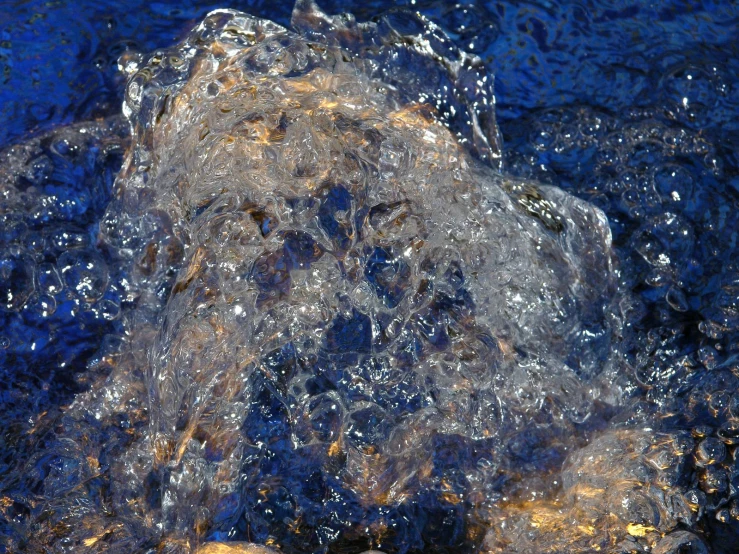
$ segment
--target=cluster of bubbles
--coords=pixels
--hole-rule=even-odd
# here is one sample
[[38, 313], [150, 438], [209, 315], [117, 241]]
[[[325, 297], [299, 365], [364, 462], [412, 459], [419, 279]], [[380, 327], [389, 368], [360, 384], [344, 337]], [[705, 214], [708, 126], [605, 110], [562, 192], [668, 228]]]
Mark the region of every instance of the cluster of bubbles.
[[[545, 548], [573, 551], [562, 534], [546, 537], [547, 529], [564, 527], [567, 521], [581, 523], [578, 551], [607, 547], [626, 552], [652, 547], [657, 551], [708, 552], [705, 536], [717, 552], [734, 543], [739, 528], [737, 502], [739, 475], [735, 432], [739, 421], [735, 409], [739, 372], [739, 294], [736, 263], [739, 195], [736, 186], [737, 164], [734, 154], [719, 139], [730, 129], [714, 126], [714, 138], [693, 128], [696, 121], [666, 101], [658, 107], [636, 108], [618, 115], [590, 107], [552, 109], [535, 112], [507, 128], [507, 169], [513, 173], [555, 185], [597, 204], [607, 214], [621, 262], [622, 287], [633, 291], [624, 309], [636, 337], [626, 353], [633, 376], [634, 403], [610, 423], [614, 428], [568, 459], [569, 469], [562, 474], [559, 513], [535, 521], [530, 513], [489, 539], [490, 545], [510, 544], [508, 551]], [[699, 92], [709, 84], [712, 91], [718, 77], [695, 83], [684, 76], [698, 74], [689, 68], [680, 74], [693, 89], [680, 91], [685, 107], [719, 102]], [[614, 514], [632, 525], [626, 542], [593, 534], [590, 525], [597, 529]], [[703, 532], [704, 539], [682, 530], [679, 540], [666, 531], [678, 528]], [[517, 540], [521, 529], [529, 529], [531, 542]], [[627, 500], [637, 493], [639, 501]], [[664, 77], [673, 84], [677, 77]]]
[[[4, 151], [0, 156], [0, 360], [3, 433], [0, 437], [0, 473], [9, 474], [27, 459], [33, 449], [29, 431], [59, 406], [70, 402], [74, 394], [86, 388], [89, 377], [84, 371], [86, 364], [105, 341], [114, 344], [113, 334], [119, 323], [121, 306], [128, 293], [125, 283], [96, 245], [97, 224], [109, 200], [114, 179], [120, 166], [127, 139], [126, 129], [120, 119], [60, 129]], [[10, 523], [28, 512], [21, 503], [6, 503], [6, 517]], [[3, 534], [12, 534], [8, 526], [2, 525]]]
[[[576, 3], [526, 1], [511, 3], [480, 2], [472, 9], [478, 29], [483, 23], [492, 22], [501, 30], [496, 40], [480, 53], [496, 75], [500, 118], [511, 120], [543, 107], [590, 105], [621, 112], [635, 106], [655, 106], [669, 111], [694, 130], [706, 129], [718, 124], [735, 128], [734, 115], [739, 104], [739, 91], [734, 83], [739, 64], [736, 58], [736, 39], [731, 27], [736, 15], [736, 6], [722, 2], [704, 2], [687, 11], [679, 0], [671, 0], [658, 4], [636, 4], [627, 0], [613, 0], [584, 6]], [[433, 8], [434, 1], [416, 0], [421, 9], [441, 19], [443, 11]]]
[[[512, 40], [529, 41], [544, 56], [558, 56], [557, 38], [536, 17], [541, 5], [492, 11], [489, 5], [418, 3], [421, 9], [444, 23], [453, 40], [424, 18], [398, 10], [362, 24], [349, 15], [329, 17], [302, 0], [293, 14], [294, 34], [277, 24], [228, 10], [214, 12], [173, 49], [120, 58], [130, 76], [124, 106], [132, 141], [105, 214], [129, 130], [118, 118], [60, 129], [0, 153], [0, 366], [11, 369], [1, 390], [8, 431], [0, 439], [0, 524], [7, 551], [263, 552], [253, 541], [291, 552], [430, 551], [723, 553], [739, 536], [739, 272], [737, 258], [739, 166], [734, 144], [737, 91], [730, 78], [732, 60], [702, 66], [677, 55], [664, 57], [656, 77], [627, 70], [637, 107], [616, 115], [595, 105], [538, 110], [505, 122], [506, 156], [503, 162], [490, 76], [480, 59], [457, 49], [490, 54], [501, 22], [519, 28], [494, 46], [500, 51]], [[508, 78], [502, 96], [521, 95], [520, 105], [536, 106], [536, 82], [562, 88], [573, 72], [600, 72], [598, 59], [570, 65], [553, 82], [535, 66], [518, 82]], [[582, 29], [602, 24], [573, 8], [563, 26], [575, 51]], [[651, 78], [660, 92], [656, 108], [637, 101]], [[531, 49], [510, 47], [513, 57]]]
[[[108, 202], [113, 180], [122, 157], [125, 132], [122, 125], [115, 123], [67, 128], [5, 151], [0, 176], [3, 185], [1, 274], [0, 281], [0, 306], [5, 314], [35, 315], [39, 318], [51, 318], [61, 306], [70, 318], [82, 313], [80, 321], [91, 323], [97, 320], [114, 320], [120, 310], [119, 295], [109, 289], [109, 271], [105, 260], [95, 247], [96, 223]], [[30, 348], [34, 343], [26, 337], [13, 336], [4, 338], [5, 345], [16, 349]], [[13, 327], [3, 326], [12, 333]]]

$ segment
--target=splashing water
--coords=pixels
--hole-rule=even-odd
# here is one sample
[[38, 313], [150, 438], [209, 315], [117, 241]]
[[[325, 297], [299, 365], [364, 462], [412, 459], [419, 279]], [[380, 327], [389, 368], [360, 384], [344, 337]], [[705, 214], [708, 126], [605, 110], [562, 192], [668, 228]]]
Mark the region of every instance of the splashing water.
[[[374, 23], [359, 24], [350, 16], [328, 17], [312, 3], [300, 0], [293, 13], [293, 30], [232, 10], [213, 11], [177, 46], [147, 56], [122, 56], [120, 65], [129, 75], [123, 112], [130, 125], [130, 140], [118, 118], [62, 129], [6, 151], [2, 161], [4, 249], [0, 263], [0, 300], [10, 331], [57, 317], [58, 328], [76, 326], [82, 350], [87, 334], [109, 337], [67, 396], [75, 399], [65, 410], [20, 423], [13, 447], [30, 454], [8, 461], [2, 487], [7, 551], [257, 552], [256, 542], [288, 552], [465, 552], [707, 551], [697, 534], [706, 517], [733, 518], [735, 428], [731, 363], [704, 349], [700, 361], [716, 370], [673, 404], [651, 407], [638, 390], [675, 382], [644, 359], [634, 361], [632, 329], [640, 306], [618, 268], [608, 220], [599, 208], [554, 186], [536, 183], [529, 165], [513, 158], [501, 174], [503, 155], [490, 76], [479, 59], [459, 51], [438, 27], [418, 15], [394, 11]], [[680, 215], [660, 211], [635, 230], [615, 223], [617, 244], [627, 235], [656, 278], [669, 279], [673, 261], [695, 241]], [[645, 154], [665, 132], [653, 123], [626, 141], [599, 144], [598, 160]], [[690, 179], [677, 170], [653, 175], [656, 188], [677, 204], [690, 195]], [[85, 168], [83, 200], [66, 199], [58, 168], [73, 163]], [[600, 115], [585, 112], [540, 118], [560, 136], [574, 118], [582, 128]], [[32, 365], [34, 341], [54, 341], [40, 333], [31, 339], [15, 336], [6, 351]], [[666, 298], [677, 311], [690, 309], [678, 286]], [[125, 159], [111, 191], [112, 166], [125, 147]], [[680, 144], [697, 147], [687, 132]], [[540, 152], [554, 146], [533, 141]]]

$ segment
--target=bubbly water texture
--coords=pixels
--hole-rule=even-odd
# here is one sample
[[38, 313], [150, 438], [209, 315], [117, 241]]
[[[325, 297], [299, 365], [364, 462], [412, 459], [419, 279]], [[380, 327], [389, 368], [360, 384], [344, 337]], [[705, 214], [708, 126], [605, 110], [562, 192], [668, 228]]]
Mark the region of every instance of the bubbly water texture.
[[[225, 11], [212, 14], [176, 50], [155, 54], [129, 83], [126, 104], [135, 138], [116, 187], [119, 193], [103, 223], [106, 239], [132, 256], [132, 275], [144, 274], [141, 303], [158, 313], [158, 291], [179, 264], [167, 253], [185, 253], [162, 314], [147, 373], [151, 428], [130, 451], [160, 485], [161, 505], [152, 514], [168, 541], [185, 540], [199, 528], [208, 536], [227, 536], [237, 522], [243, 488], [255, 488], [286, 513], [267, 526], [278, 544], [330, 542], [331, 536], [300, 537], [330, 519], [332, 496], [355, 504], [363, 518], [322, 532], [382, 540], [356, 525], [374, 509], [396, 510], [427, 494], [432, 509], [450, 511], [439, 534], [452, 544], [464, 542], [462, 521], [450, 508], [474, 491], [483, 494], [496, 475], [490, 469], [444, 470], [429, 454], [452, 443], [482, 450], [478, 456], [493, 468], [500, 463], [497, 445], [536, 415], [546, 397], [564, 417], [562, 426], [586, 419], [593, 401], [611, 393], [611, 344], [620, 324], [612, 313], [615, 284], [607, 222], [598, 210], [559, 191], [503, 178], [469, 156], [427, 105], [411, 102], [330, 41], [318, 43], [244, 14]], [[144, 479], [133, 458], [122, 465], [134, 488]], [[246, 498], [249, 524], [265, 509], [257, 499]], [[327, 22], [315, 13], [299, 14], [298, 24]], [[152, 220], [155, 234], [129, 226], [131, 221]], [[472, 71], [463, 56], [450, 71]], [[287, 474], [288, 464], [306, 464], [302, 471]], [[224, 501], [235, 505], [223, 514]]]
[[[88, 387], [58, 419], [39, 417], [23, 439], [34, 454], [3, 482], [3, 506], [10, 551], [191, 552], [205, 541], [253, 541], [291, 552], [431, 551], [552, 552], [708, 551], [693, 531], [708, 515], [720, 521], [734, 517], [737, 468], [734, 459], [737, 378], [715, 350], [702, 349], [699, 361], [713, 373], [682, 377], [694, 363], [627, 358], [620, 346], [639, 303], [619, 289], [609, 225], [600, 209], [559, 189], [497, 172], [502, 157], [489, 76], [478, 59], [457, 51], [438, 28], [419, 17], [396, 12], [373, 24], [358, 24], [349, 16], [329, 18], [308, 2], [299, 2], [292, 22], [298, 32], [234, 11], [214, 11], [180, 45], [145, 58], [123, 57], [122, 64], [131, 74], [124, 108], [133, 138], [100, 229], [101, 245], [90, 245], [102, 200], [81, 207], [58, 200], [54, 168], [82, 155], [91, 174], [99, 176], [125, 142], [117, 120], [61, 130], [6, 152], [3, 162], [4, 213], [27, 218], [9, 225], [0, 270], [3, 316], [31, 326], [36, 303], [45, 319], [66, 302], [65, 323], [78, 318], [81, 329], [124, 334], [124, 345], [112, 342], [90, 361], [85, 378]], [[650, 121], [623, 136], [595, 142], [609, 126], [606, 116], [587, 111], [541, 116], [531, 147], [566, 156], [567, 136], [594, 141], [601, 172], [591, 186], [599, 194], [634, 190], [623, 198], [630, 215], [667, 197], [676, 213], [655, 212], [638, 228], [616, 221], [617, 241], [626, 236], [649, 267], [648, 280], [675, 280], [665, 301], [679, 314], [690, 309], [675, 262], [696, 240], [682, 218], [690, 216], [691, 176], [675, 171], [651, 175], [657, 198], [642, 202], [626, 177], [607, 173], [619, 158], [651, 159], [666, 148], [700, 149], [700, 137], [671, 133]], [[691, 393], [656, 408], [638, 402], [618, 409], [640, 387], [650, 387], [653, 400], [676, 381]], [[709, 312], [714, 331], [732, 328], [734, 311]], [[532, 174], [536, 156], [508, 163], [516, 174]], [[106, 179], [80, 179], [107, 201]], [[41, 236], [55, 247], [33, 240], [35, 228], [52, 222]], [[11, 347], [33, 362], [20, 336]], [[672, 339], [652, 335], [657, 350]]]

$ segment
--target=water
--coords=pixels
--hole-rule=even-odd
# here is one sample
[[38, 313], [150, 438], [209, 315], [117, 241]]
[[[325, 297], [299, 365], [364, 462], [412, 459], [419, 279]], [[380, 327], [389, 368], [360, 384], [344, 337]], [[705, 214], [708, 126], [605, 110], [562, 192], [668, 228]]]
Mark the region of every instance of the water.
[[[433, 551], [534, 552], [731, 552], [737, 535], [737, 388], [736, 145], [735, 12], [729, 5], [651, 9], [642, 6], [456, 5], [429, 3], [416, 6], [441, 27], [397, 11], [368, 26], [303, 9], [292, 24], [310, 43], [276, 25], [221, 11], [188, 34], [209, 9], [157, 4], [134, 13], [96, 7], [70, 21], [64, 4], [18, 7], [4, 31], [3, 141], [19, 144], [3, 154], [2, 292], [4, 401], [2, 524], [6, 551], [189, 551], [202, 541], [250, 541], [292, 552]], [[239, 7], [287, 26], [291, 5]], [[365, 20], [383, 10], [373, 3], [341, 6]], [[126, 74], [130, 75], [123, 111], [133, 125], [132, 139], [118, 112]], [[454, 43], [482, 56], [483, 64], [456, 49]], [[72, 56], [45, 54], [49, 42]]]

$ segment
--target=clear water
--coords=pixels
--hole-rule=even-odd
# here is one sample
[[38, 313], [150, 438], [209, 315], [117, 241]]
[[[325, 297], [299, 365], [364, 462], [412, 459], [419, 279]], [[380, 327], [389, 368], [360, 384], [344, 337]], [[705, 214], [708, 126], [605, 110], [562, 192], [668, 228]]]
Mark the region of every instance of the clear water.
[[0, 261], [3, 421], [0, 523], [6, 551], [191, 552], [204, 542], [262, 543], [289, 552], [686, 552], [731, 552], [739, 531], [738, 470], [734, 452], [739, 426], [736, 235], [736, 17], [732, 6], [540, 5], [418, 3], [414, 7], [430, 20], [373, 3], [323, 6], [328, 12], [351, 11], [360, 19], [327, 17], [305, 4], [286, 31], [292, 5], [235, 5], [275, 23], [223, 11], [201, 22], [210, 6], [89, 6], [13, 5], [1, 30], [3, 144], [0, 167], [3, 252]]

